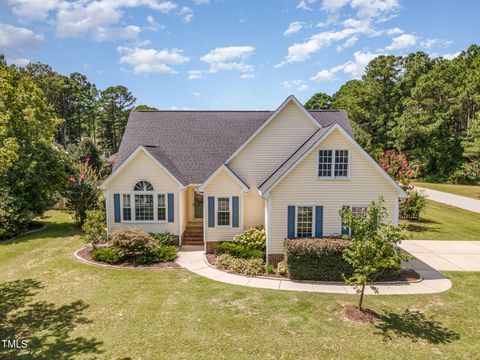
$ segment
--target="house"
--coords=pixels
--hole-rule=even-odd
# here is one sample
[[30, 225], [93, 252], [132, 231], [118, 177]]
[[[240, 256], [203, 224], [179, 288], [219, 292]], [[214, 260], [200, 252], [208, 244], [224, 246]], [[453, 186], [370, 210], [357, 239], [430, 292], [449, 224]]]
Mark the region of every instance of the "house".
[[168, 231], [177, 235], [180, 244], [202, 244], [207, 252], [211, 252], [216, 242], [231, 240], [245, 229], [259, 225], [265, 225], [267, 237], [267, 261], [275, 263], [282, 259], [284, 239], [318, 237], [345, 233], [338, 210], [349, 205], [354, 213], [361, 213], [369, 203], [383, 195], [391, 223], [398, 224], [399, 202], [406, 194], [354, 140], [351, 126], [345, 111], [335, 110], [308, 111], [291, 95], [274, 111], [133, 111], [130, 116], [112, 173], [101, 186], [106, 192], [107, 224], [109, 233], [125, 228], [135, 228], [150, 232]]

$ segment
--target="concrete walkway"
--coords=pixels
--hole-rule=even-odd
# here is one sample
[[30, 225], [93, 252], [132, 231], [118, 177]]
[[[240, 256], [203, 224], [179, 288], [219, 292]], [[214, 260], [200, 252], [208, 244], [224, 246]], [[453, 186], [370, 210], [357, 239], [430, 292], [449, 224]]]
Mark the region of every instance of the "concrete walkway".
[[480, 200], [473, 199], [468, 197], [462, 196], [457, 195], [435, 190], [428, 189], [419, 187], [414, 187], [418, 190], [421, 190], [426, 195], [428, 199], [445, 204], [458, 207], [467, 210], [475, 212], [480, 213]]
[[[317, 282], [304, 282], [279, 279], [269, 279], [231, 274], [218, 270], [206, 263], [203, 247], [183, 246], [179, 252], [176, 261], [179, 265], [197, 274], [213, 280], [236, 285], [258, 288], [281, 290], [300, 291], [326, 293], [349, 294], [356, 294], [354, 289], [341, 283]], [[378, 285], [379, 294], [425, 294], [442, 292], [448, 290], [451, 286], [450, 280], [428, 265], [418, 260], [410, 262], [409, 267], [414, 269], [423, 277], [423, 281], [412, 283], [394, 283], [382, 285]], [[365, 290], [367, 294], [375, 294], [369, 287]]]
[[457, 271], [480, 271], [480, 241], [455, 241], [419, 240], [402, 241], [401, 248], [411, 254], [424, 263], [438, 270]]

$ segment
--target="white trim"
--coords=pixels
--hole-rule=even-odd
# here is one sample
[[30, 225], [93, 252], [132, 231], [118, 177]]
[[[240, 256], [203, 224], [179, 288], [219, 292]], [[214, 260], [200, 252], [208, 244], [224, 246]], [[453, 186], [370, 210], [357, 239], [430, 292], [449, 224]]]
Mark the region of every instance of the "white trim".
[[227, 164], [235, 158], [246, 146], [248, 144], [269, 124], [291, 101], [300, 109], [313, 124], [319, 128], [323, 128], [304, 107], [296, 98], [294, 95], [289, 95], [284, 101], [275, 111], [256, 131], [224, 162]]
[[[179, 205], [178, 206], [178, 218], [179, 216], [178, 223], [178, 229], [179, 243], [179, 247], [180, 245], [181, 247], [183, 231], [182, 233], [183, 217], [183, 191], [187, 191], [188, 194], [188, 188], [187, 190], [183, 189], [185, 190], [178, 190], [178, 194], [177, 197]], [[165, 215], [167, 215], [167, 222], [168, 220], [168, 214]], [[187, 207], [188, 205], [188, 198], [187, 200]], [[166, 206], [168, 209], [168, 203]], [[175, 208], [175, 203], [174, 205], [174, 210]], [[168, 212], [167, 208], [166, 214]], [[168, 199], [167, 200], [166, 202], [168, 202]], [[168, 198], [168, 194], [167, 197]]]
[[[121, 219], [120, 223], [129, 224], [137, 224], [148, 223], [146, 224], [156, 223], [163, 224], [168, 223], [168, 213], [169, 215], [168, 206], [168, 192], [144, 191], [133, 191], [129, 192], [115, 192], [120, 194], [120, 213]], [[135, 201], [135, 195], [153, 195], [153, 204], [154, 208], [153, 210], [154, 220], [136, 220]], [[123, 211], [124, 208], [123, 203], [123, 195], [130, 195], [131, 220], [124, 220]], [[164, 195], [165, 199], [165, 220], [158, 220], [158, 195]], [[175, 203], [174, 206], [175, 209]]]
[[[311, 146], [304, 154], [273, 183], [270, 186], [267, 190], [262, 193], [262, 197], [268, 197], [269, 194], [273, 189], [279, 183], [307, 156], [315, 149], [318, 144], [319, 144], [332, 133], [335, 129], [339, 130], [342, 135], [361, 153], [373, 166], [387, 181], [398, 193], [400, 198], [404, 198], [408, 196], [403, 189], [392, 179], [366, 151], [338, 124], [334, 124], [323, 136], [318, 139], [316, 143]], [[316, 170], [318, 174], [318, 166], [316, 166]]]
[[246, 192], [250, 191], [250, 188], [246, 186], [244, 182], [232, 171], [224, 164], [221, 164], [207, 179], [207, 180], [196, 189], [197, 192], [202, 193], [204, 192], [205, 188], [208, 184], [211, 181], [217, 176], [219, 172], [223, 170], [227, 172], [227, 174], [235, 180], [244, 192]]
[[[215, 196], [215, 210], [214, 214], [215, 218], [215, 223], [214, 221], [215, 228], [233, 228], [232, 224], [233, 214], [233, 208], [232, 204], [233, 204], [232, 196], [223, 196], [219, 195], [221, 196]], [[218, 199], [221, 198], [228, 198], [229, 200], [229, 225], [218, 225], [218, 207], [219, 209], [218, 203]], [[240, 223], [240, 218], [239, 221]]]
[[110, 216], [110, 212], [111, 214], [110, 207], [110, 190], [107, 189], [105, 192], [106, 213], [106, 217], [107, 235], [107, 240], [110, 232], [110, 221], [111, 223]]
[[272, 224], [271, 215], [271, 198], [269, 198], [265, 200], [265, 218], [266, 238], [266, 261], [267, 265], [269, 263], [268, 256], [271, 252], [271, 245], [272, 241], [271, 234], [271, 222]]
[[141, 151], [142, 151], [151, 159], [158, 165], [162, 168], [162, 170], [168, 174], [177, 184], [181, 188], [185, 188], [185, 186], [172, 174], [156, 159], [147, 151], [143, 145], [139, 145], [127, 158], [113, 173], [109, 175], [99, 187], [101, 189], [105, 189], [106, 187], [131, 160]]

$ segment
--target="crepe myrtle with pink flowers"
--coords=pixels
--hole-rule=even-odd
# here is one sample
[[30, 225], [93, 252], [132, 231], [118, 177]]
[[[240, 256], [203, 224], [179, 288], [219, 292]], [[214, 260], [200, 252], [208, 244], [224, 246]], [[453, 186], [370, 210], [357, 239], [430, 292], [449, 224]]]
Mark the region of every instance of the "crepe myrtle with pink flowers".
[[100, 192], [98, 188], [99, 180], [96, 170], [90, 165], [90, 157], [86, 157], [84, 162], [80, 163], [74, 169], [74, 173], [68, 177], [69, 182], [64, 195], [67, 200], [67, 208], [72, 212], [77, 223], [81, 226], [85, 222], [86, 216], [86, 211], [91, 210], [98, 209], [100, 205], [99, 202]]
[[411, 220], [419, 220], [420, 214], [426, 205], [426, 199], [419, 191], [415, 190], [411, 182], [419, 173], [419, 166], [410, 164], [405, 155], [395, 150], [385, 150], [379, 157], [378, 162], [385, 171], [396, 180], [399, 185], [407, 192], [408, 196], [400, 205], [399, 209], [401, 218]]

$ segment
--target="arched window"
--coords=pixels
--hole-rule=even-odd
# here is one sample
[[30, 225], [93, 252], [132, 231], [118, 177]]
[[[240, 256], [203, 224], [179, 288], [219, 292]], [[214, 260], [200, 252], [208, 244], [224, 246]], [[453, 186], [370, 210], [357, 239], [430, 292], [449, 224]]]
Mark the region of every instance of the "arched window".
[[137, 182], [134, 188], [134, 191], [154, 191], [152, 184], [147, 181], [140, 181], [138, 182]]
[[147, 193], [155, 191], [152, 184], [147, 181], [139, 181], [134, 187], [135, 209], [135, 219], [138, 221], [154, 221], [154, 194]]

